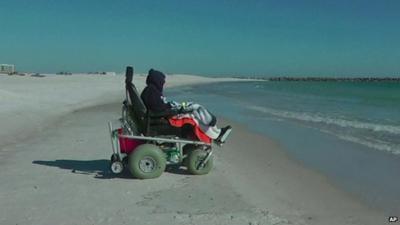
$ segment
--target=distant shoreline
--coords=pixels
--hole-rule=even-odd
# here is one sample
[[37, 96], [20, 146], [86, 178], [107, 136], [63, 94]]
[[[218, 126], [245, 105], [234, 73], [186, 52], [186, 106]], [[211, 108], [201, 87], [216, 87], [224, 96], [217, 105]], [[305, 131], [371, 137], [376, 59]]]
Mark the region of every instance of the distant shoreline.
[[[271, 77], [247, 76], [209, 76], [203, 75], [181, 74], [169, 74], [169, 76], [184, 75], [194, 76], [208, 78], [227, 78], [240, 79], [250, 81], [298, 81], [327, 82], [400, 82], [400, 77], [320, 77], [316, 76], [298, 77], [283, 76]], [[50, 73], [18, 73], [10, 74], [0, 73], [0, 75], [19, 76], [44, 77], [49, 75], [52, 76], [74, 76], [78, 75], [82, 76], [123, 76], [123, 74], [111, 72], [97, 73], [92, 73], [56, 73], [54, 74]], [[146, 76], [146, 74], [137, 73], [136, 76]]]
[[325, 82], [388, 82], [386, 81], [395, 82], [400, 82], [400, 77], [271, 77], [265, 78], [261, 77], [243, 76], [234, 76], [234, 78], [243, 79], [250, 79], [268, 81], [304, 81]]

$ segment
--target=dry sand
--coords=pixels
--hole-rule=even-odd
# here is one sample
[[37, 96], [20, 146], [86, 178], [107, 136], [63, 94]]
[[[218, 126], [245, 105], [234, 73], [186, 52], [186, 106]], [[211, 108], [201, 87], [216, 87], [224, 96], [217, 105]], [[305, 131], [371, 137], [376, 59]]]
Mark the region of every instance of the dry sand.
[[[128, 172], [117, 178], [108, 172], [108, 160], [111, 154], [111, 149], [106, 122], [118, 118], [123, 97], [123, 80], [119, 77], [55, 77], [37, 78], [0, 76], [0, 95], [2, 107], [0, 113], [1, 132], [0, 167], [0, 224], [143, 224], [303, 224], [386, 224], [387, 218], [375, 210], [367, 208], [351, 196], [337, 189], [324, 177], [303, 167], [289, 158], [276, 142], [249, 131], [243, 126], [233, 123], [234, 131], [228, 143], [222, 148], [216, 148], [215, 168], [210, 174], [203, 176], [187, 175], [184, 169], [167, 171], [159, 179], [137, 180], [130, 177]], [[185, 76], [170, 76], [167, 85], [192, 84], [222, 80]], [[142, 83], [144, 78], [138, 77], [135, 82]]]

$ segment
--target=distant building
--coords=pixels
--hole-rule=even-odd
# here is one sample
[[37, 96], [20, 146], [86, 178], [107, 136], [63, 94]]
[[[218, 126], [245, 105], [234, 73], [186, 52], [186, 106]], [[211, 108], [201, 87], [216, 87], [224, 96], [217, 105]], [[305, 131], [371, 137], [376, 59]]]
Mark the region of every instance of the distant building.
[[10, 64], [0, 64], [0, 73], [11, 74], [9, 73], [14, 73], [15, 71], [15, 66]]

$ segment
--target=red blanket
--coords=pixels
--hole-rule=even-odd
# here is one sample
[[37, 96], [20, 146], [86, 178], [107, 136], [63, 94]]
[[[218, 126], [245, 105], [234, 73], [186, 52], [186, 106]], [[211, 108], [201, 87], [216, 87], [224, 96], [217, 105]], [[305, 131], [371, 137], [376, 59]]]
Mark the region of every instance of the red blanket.
[[173, 117], [168, 119], [171, 126], [177, 127], [181, 127], [186, 124], [189, 124], [193, 126], [194, 128], [194, 134], [196, 135], [197, 139], [203, 142], [207, 143], [211, 143], [211, 141], [212, 139], [205, 134], [199, 127], [196, 122], [193, 118], [179, 118]]

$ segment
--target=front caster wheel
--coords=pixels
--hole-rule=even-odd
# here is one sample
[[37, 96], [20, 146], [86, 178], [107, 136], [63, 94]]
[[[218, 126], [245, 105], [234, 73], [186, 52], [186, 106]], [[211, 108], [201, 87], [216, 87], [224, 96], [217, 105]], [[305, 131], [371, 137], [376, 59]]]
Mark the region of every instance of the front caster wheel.
[[123, 169], [124, 169], [124, 165], [123, 164], [119, 158], [117, 154], [113, 154], [111, 157], [110, 168], [111, 172], [115, 174], [119, 174], [122, 173]]
[[118, 174], [122, 173], [122, 172], [124, 168], [123, 163], [119, 161], [113, 161], [115, 162], [111, 162], [110, 169], [113, 172], [111, 173]]

